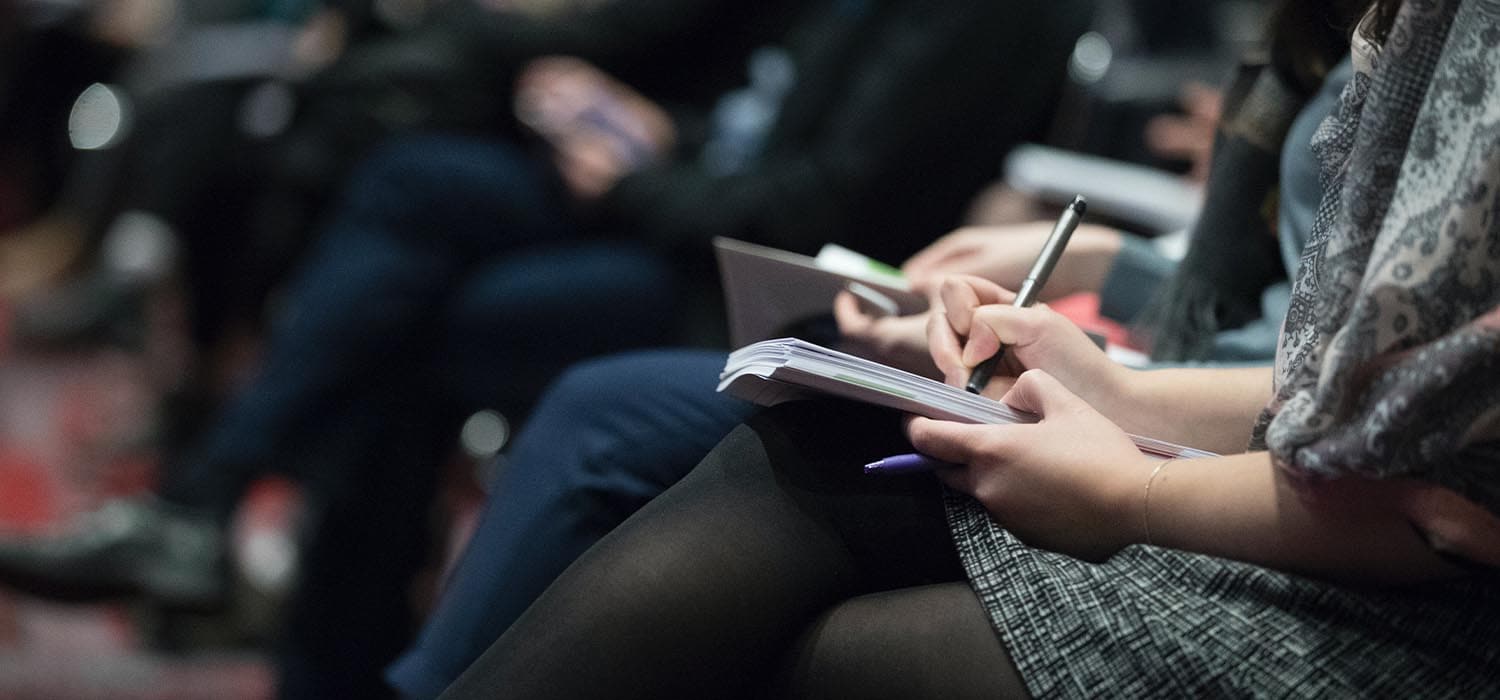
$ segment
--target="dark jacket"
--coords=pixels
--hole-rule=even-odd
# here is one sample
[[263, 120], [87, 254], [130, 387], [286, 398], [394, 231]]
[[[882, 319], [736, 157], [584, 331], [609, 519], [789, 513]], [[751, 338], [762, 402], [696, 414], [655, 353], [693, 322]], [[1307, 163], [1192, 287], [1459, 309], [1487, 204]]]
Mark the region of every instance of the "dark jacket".
[[[500, 111], [508, 111], [510, 83], [517, 67], [535, 56], [566, 53], [591, 61], [669, 109], [682, 136], [679, 152], [662, 164], [623, 179], [593, 214], [601, 232], [650, 241], [695, 261], [704, 275], [713, 276], [707, 240], [720, 234], [808, 253], [829, 240], [896, 263], [957, 224], [968, 202], [982, 185], [998, 176], [1002, 155], [1019, 140], [1038, 137], [1052, 114], [1073, 42], [1088, 26], [1095, 0], [1014, 0], [1006, 3], [963, 0], [826, 0], [822, 2], [710, 0], [617, 0], [566, 21], [539, 21], [492, 13], [465, 2], [452, 2], [432, 26], [429, 40], [410, 39], [401, 57], [454, 58], [445, 83], [473, 92], [473, 120], [492, 126]], [[746, 82], [746, 56], [764, 43], [785, 47], [797, 66], [798, 82], [787, 98], [760, 158], [751, 167], [725, 178], [702, 167], [698, 154], [715, 97]], [[422, 60], [402, 60], [390, 64], [419, 70]]]
[[732, 236], [806, 253], [831, 240], [895, 263], [957, 224], [967, 203], [983, 184], [998, 176], [1002, 154], [1017, 141], [1038, 136], [1052, 112], [1073, 43], [1090, 21], [1092, 0], [1028, 0], [1002, 3], [961, 0], [840, 1], [817, 3], [791, 30], [785, 44], [798, 66], [798, 83], [787, 99], [762, 157], [746, 170], [725, 178], [708, 174], [692, 153], [625, 179], [609, 194], [606, 208], [614, 226], [669, 246], [704, 242], [716, 235]]

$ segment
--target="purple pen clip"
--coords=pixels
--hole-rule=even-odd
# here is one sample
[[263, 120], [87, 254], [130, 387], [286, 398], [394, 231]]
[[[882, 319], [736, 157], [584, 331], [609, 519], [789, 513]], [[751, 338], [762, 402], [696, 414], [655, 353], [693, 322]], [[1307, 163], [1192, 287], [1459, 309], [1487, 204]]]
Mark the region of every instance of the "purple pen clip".
[[864, 470], [865, 474], [897, 475], [930, 471], [937, 468], [952, 466], [952, 464], [923, 455], [914, 453], [909, 453], [884, 458], [865, 465]]

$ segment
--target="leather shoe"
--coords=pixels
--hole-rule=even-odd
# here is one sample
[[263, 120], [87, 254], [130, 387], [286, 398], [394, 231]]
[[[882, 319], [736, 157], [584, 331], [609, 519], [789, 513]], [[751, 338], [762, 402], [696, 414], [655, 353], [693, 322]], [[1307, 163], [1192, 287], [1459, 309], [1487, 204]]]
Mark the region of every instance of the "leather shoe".
[[69, 532], [56, 536], [0, 539], [0, 582], [28, 593], [56, 600], [87, 602], [136, 597], [149, 599], [168, 608], [186, 610], [217, 610], [227, 602], [229, 587], [227, 539], [223, 528], [212, 519], [150, 498], [116, 500], [83, 517]]

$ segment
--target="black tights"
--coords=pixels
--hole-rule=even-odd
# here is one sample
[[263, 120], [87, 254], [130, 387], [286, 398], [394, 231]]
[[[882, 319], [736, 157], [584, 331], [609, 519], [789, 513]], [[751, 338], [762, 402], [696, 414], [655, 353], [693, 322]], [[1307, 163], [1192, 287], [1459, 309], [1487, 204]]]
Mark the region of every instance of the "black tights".
[[443, 698], [742, 697], [1024, 697], [1018, 676], [964, 576], [943, 516], [937, 483], [930, 475], [879, 477], [862, 475], [863, 463], [908, 449], [894, 415], [842, 402], [799, 402], [767, 411], [731, 433], [688, 477], [646, 507], [573, 564], [448, 691]]

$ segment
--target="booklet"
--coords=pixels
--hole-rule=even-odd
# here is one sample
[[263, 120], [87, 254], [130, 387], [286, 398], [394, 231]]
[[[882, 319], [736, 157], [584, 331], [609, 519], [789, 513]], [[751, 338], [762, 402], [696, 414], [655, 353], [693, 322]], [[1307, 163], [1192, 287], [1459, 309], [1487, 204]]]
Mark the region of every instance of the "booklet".
[[848, 249], [826, 244], [816, 258], [727, 238], [719, 237], [714, 240], [729, 319], [731, 342], [737, 347], [785, 334], [787, 328], [793, 324], [830, 313], [835, 294], [848, 288], [887, 315], [905, 315], [924, 311], [927, 307], [926, 298], [912, 291], [898, 270]]
[[[831, 396], [861, 401], [932, 418], [970, 423], [1005, 424], [1037, 422], [1037, 415], [1018, 411], [1002, 403], [924, 377], [798, 339], [782, 338], [756, 342], [731, 353], [721, 374], [718, 390], [765, 406], [816, 396]], [[1142, 453], [1169, 458], [1212, 457], [1214, 453], [1146, 437], [1130, 435]]]

